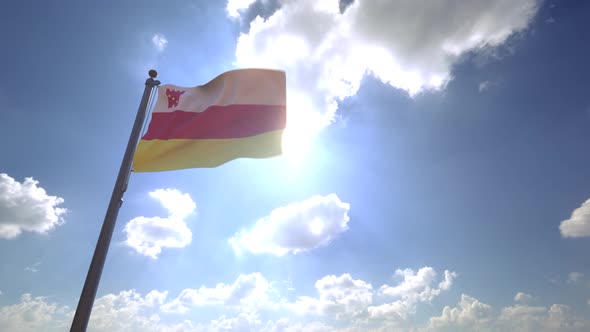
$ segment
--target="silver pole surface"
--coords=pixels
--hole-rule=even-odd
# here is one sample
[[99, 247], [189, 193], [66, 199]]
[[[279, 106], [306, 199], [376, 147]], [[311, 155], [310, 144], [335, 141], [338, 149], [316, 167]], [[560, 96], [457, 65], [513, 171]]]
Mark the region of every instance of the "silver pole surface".
[[150, 70], [149, 73], [150, 78], [146, 79], [144, 91], [135, 121], [121, 165], [104, 220], [83, 288], [77, 307], [71, 327], [70, 332], [82, 332], [86, 331], [91, 312], [109, 247], [119, 210], [123, 202], [123, 196], [126, 189], [131, 170], [133, 157], [139, 140], [143, 124], [147, 114], [148, 103], [154, 87], [158, 86], [160, 82], [153, 79], [157, 77], [156, 70]]

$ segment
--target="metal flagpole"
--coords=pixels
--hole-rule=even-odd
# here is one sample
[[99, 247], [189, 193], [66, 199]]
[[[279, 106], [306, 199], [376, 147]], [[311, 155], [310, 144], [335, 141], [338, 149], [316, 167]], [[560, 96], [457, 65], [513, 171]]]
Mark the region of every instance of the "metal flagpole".
[[153, 89], [161, 83], [156, 80], [157, 74], [156, 70], [150, 70], [149, 73], [150, 78], [146, 79], [144, 92], [141, 101], [120, 168], [104, 220], [83, 288], [77, 307], [70, 331], [73, 332], [82, 332], [86, 331], [92, 308], [100, 280], [119, 210], [123, 202], [123, 195], [126, 190], [129, 177], [131, 170], [133, 158], [142, 128], [146, 116], [148, 105]]

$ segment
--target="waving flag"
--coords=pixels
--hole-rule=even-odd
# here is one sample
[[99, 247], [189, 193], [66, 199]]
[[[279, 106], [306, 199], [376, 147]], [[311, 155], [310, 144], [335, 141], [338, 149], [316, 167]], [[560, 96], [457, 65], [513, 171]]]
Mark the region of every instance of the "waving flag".
[[215, 167], [237, 158], [265, 158], [281, 154], [282, 133], [286, 125], [286, 80], [284, 71], [260, 69], [241, 69], [223, 73], [205, 85], [189, 88], [167, 85], [161, 86], [158, 91], [158, 98], [152, 114], [152, 118], [147, 131], [138, 144], [133, 163], [134, 172], [152, 172], [191, 168]]

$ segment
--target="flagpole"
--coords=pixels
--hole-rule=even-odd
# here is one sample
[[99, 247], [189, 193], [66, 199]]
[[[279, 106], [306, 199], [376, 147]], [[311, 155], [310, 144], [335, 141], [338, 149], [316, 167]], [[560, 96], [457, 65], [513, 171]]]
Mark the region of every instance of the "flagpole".
[[150, 78], [146, 79], [144, 92], [139, 107], [120, 168], [96, 246], [83, 288], [71, 326], [70, 332], [82, 332], [86, 331], [92, 308], [100, 280], [119, 210], [123, 202], [123, 195], [126, 190], [131, 170], [133, 157], [139, 140], [143, 124], [146, 117], [148, 105], [153, 89], [161, 83], [156, 79], [158, 73], [154, 70], [150, 70], [149, 73]]

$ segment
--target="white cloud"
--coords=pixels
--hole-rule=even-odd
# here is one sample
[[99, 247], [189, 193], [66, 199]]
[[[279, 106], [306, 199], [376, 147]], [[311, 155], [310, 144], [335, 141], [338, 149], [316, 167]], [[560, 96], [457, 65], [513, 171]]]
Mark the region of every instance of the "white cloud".
[[23, 270], [34, 273], [39, 272], [39, 266], [41, 263], [42, 262], [37, 262], [29, 266], [25, 267], [25, 269]]
[[9, 239], [16, 237], [25, 231], [31, 232], [35, 232], [44, 234], [64, 222], [63, 216], [68, 210], [58, 207], [64, 202], [63, 198], [48, 195], [44, 189], [36, 185], [40, 183], [32, 178], [25, 178], [23, 183], [16, 181], [5, 173], [0, 173], [0, 238]]
[[568, 274], [567, 283], [578, 283], [583, 280], [584, 274], [580, 272], [579, 272], [571, 272]]
[[396, 297], [405, 297], [411, 294], [415, 294], [424, 290], [430, 285], [436, 276], [436, 272], [431, 267], [425, 267], [416, 272], [411, 269], [400, 270], [396, 270], [395, 275], [404, 279], [399, 285], [393, 287], [384, 284], [380, 289], [381, 294]]
[[[342, 321], [353, 322], [361, 325], [367, 323], [374, 326], [390, 326], [387, 324], [406, 322], [416, 313], [417, 306], [421, 303], [429, 303], [443, 291], [450, 289], [456, 276], [454, 272], [445, 271], [443, 280], [437, 283], [436, 279], [437, 273], [431, 267], [424, 267], [415, 272], [410, 269], [396, 270], [396, 276], [404, 278], [395, 286], [384, 285], [376, 292], [370, 283], [360, 280], [355, 280], [348, 274], [344, 274], [338, 277], [332, 275], [324, 277], [316, 282], [316, 289], [319, 297], [299, 296], [295, 302], [284, 304], [287, 308], [299, 315], [321, 315]], [[376, 301], [376, 297], [382, 298], [389, 301]]]
[[240, 12], [248, 8], [252, 4], [256, 2], [258, 0], [228, 0], [226, 8], [229, 17], [236, 18], [240, 17]]
[[430, 267], [424, 267], [415, 272], [411, 269], [400, 270], [396, 270], [395, 276], [403, 278], [401, 282], [395, 286], [384, 285], [379, 288], [379, 294], [386, 297], [398, 300], [391, 302], [376, 306], [369, 307], [368, 310], [371, 318], [376, 319], [402, 320], [406, 319], [411, 315], [415, 314], [416, 308], [419, 303], [429, 303], [443, 291], [449, 290], [458, 274], [445, 270], [443, 280], [437, 285], [435, 282], [437, 275], [436, 271]]
[[[364, 76], [369, 74], [392, 86], [406, 91], [413, 95], [425, 89], [442, 89], [451, 78], [451, 69], [467, 52], [493, 48], [504, 43], [509, 36], [526, 28], [537, 11], [540, 0], [484, 0], [472, 1], [356, 0], [341, 15], [338, 0], [296, 0], [280, 1], [282, 6], [267, 19], [257, 17], [250, 24], [250, 30], [239, 37], [236, 49], [236, 67], [263, 67], [283, 69], [287, 72], [289, 103], [288, 107], [299, 111], [289, 113], [288, 126], [285, 136], [292, 135], [300, 140], [306, 135], [314, 135], [319, 130], [333, 121], [338, 101], [356, 93]], [[237, 3], [231, 0], [227, 5]]]
[[570, 218], [562, 221], [559, 227], [562, 237], [585, 237], [590, 236], [590, 199], [588, 199], [578, 208], [573, 211]]
[[532, 301], [532, 297], [530, 294], [522, 293], [524, 292], [519, 292], [515, 295], [514, 300], [514, 301], [523, 304], [527, 304], [531, 302]]
[[160, 33], [155, 33], [152, 38], [152, 42], [158, 51], [164, 51], [168, 43], [168, 41], [164, 35]]
[[457, 307], [452, 308], [448, 306], [445, 306], [442, 312], [441, 316], [430, 318], [430, 328], [434, 330], [443, 330], [448, 327], [455, 328], [465, 328], [479, 331], [484, 326], [491, 321], [493, 313], [492, 306], [485, 304], [474, 298], [464, 294], [463, 293]]
[[[96, 299], [88, 328], [89, 332], [124, 331], [168, 332], [212, 332], [223, 331], [245, 332], [250, 331], [273, 332], [348, 332], [372, 331], [377, 332], [392, 331], [411, 332], [441, 331], [458, 332], [463, 331], [496, 332], [500, 331], [547, 332], [552, 331], [581, 332], [590, 330], [590, 320], [575, 315], [569, 306], [558, 304], [543, 306], [531, 306], [524, 304], [502, 307], [494, 307], [464, 293], [455, 307], [445, 306], [440, 316], [423, 316], [428, 310], [416, 315], [416, 304], [429, 302], [432, 297], [438, 295], [437, 290], [449, 289], [454, 283], [454, 273], [447, 271], [442, 281], [438, 282], [430, 267], [425, 267], [415, 272], [408, 270], [398, 270], [397, 276], [403, 279], [395, 286], [385, 286], [375, 292], [368, 282], [352, 278], [349, 274], [325, 276], [316, 282], [317, 298], [299, 296], [295, 302], [287, 302], [260, 273], [241, 275], [232, 283], [194, 289], [186, 289], [167, 303], [168, 292], [155, 290], [148, 292], [145, 296], [133, 289], [105, 295]], [[49, 302], [47, 298], [24, 294], [17, 304], [0, 306], [0, 331], [60, 331], [67, 330], [73, 316], [73, 308]], [[171, 315], [169, 304], [184, 306], [186, 310]], [[392, 296], [398, 300], [379, 305], [380, 298], [390, 299]], [[219, 315], [217, 319], [204, 318], [214, 312]], [[197, 312], [188, 312], [191, 306], [198, 306]], [[389, 295], [381, 293], [388, 288]]]
[[196, 205], [188, 193], [182, 193], [175, 189], [159, 189], [149, 193], [149, 196], [159, 201], [162, 206], [168, 210], [168, 217], [147, 217], [141, 216], [133, 219], [127, 223], [124, 230], [127, 236], [125, 244], [146, 256], [156, 259], [161, 252], [163, 248], [181, 248], [187, 246], [192, 240], [192, 232], [188, 227], [184, 219], [196, 211]]
[[148, 307], [152, 307], [157, 306], [164, 304], [168, 294], [168, 291], [164, 291], [162, 292], [155, 290], [151, 290], [145, 297], [145, 303]]
[[90, 331], [163, 331], [163, 326], [159, 326], [160, 321], [160, 317], [152, 308], [163, 296], [165, 299], [165, 292], [161, 293], [157, 291], [150, 292], [145, 298], [139, 293], [134, 290], [124, 291], [117, 294], [108, 294], [99, 298], [95, 301], [88, 327]]
[[246, 250], [254, 254], [269, 253], [278, 256], [282, 256], [289, 253], [295, 254], [313, 249], [328, 243], [341, 233], [348, 229], [348, 213], [350, 205], [341, 201], [335, 193], [325, 196], [314, 196], [306, 200], [294, 203], [274, 209], [269, 216], [259, 219], [251, 229], [242, 231], [234, 235], [229, 241], [237, 253]]
[[501, 312], [500, 319], [506, 321], [529, 320], [536, 320], [540, 318], [545, 314], [547, 310], [545, 307], [537, 306], [531, 306], [518, 304], [516, 305], [503, 308]]
[[[310, 321], [307, 319], [319, 316], [349, 322], [362, 322], [368, 319], [378, 324], [385, 320], [390, 320], [395, 314], [400, 320], [406, 319], [415, 314], [416, 306], [420, 303], [427, 303], [444, 291], [450, 288], [456, 275], [454, 272], [445, 271], [443, 281], [436, 282], [436, 275], [430, 267], [426, 267], [413, 274], [406, 270], [405, 278], [396, 287], [404, 290], [396, 294], [397, 301], [375, 306], [374, 297], [382, 292], [376, 293], [370, 283], [357, 279], [346, 273], [339, 276], [329, 275], [318, 280], [315, 284], [318, 297], [298, 296], [295, 301], [289, 302], [279, 290], [260, 273], [241, 275], [231, 284], [220, 283], [213, 287], [202, 286], [194, 289], [189, 288], [182, 290], [178, 296], [160, 306], [160, 311], [166, 313], [187, 314], [194, 307], [200, 307], [211, 306], [233, 310], [243, 313], [254, 314], [264, 310], [277, 313], [285, 309], [299, 317], [296, 321]], [[408, 287], [407, 284], [415, 284], [413, 278], [426, 274], [434, 276], [427, 282], [415, 287]], [[322, 330], [324, 326], [318, 324], [317, 329]], [[399, 306], [400, 310], [391, 310]], [[383, 289], [390, 286], [384, 285]], [[392, 296], [383, 295], [388, 298]]]
[[480, 82], [479, 87], [479, 92], [482, 92], [489, 89], [494, 83], [490, 81], [482, 81], [484, 82]]
[[533, 306], [519, 305], [503, 308], [500, 315], [497, 320], [496, 325], [508, 327], [505, 330], [526, 331], [536, 332], [539, 331], [587, 331], [590, 326], [590, 322], [581, 318], [574, 316], [568, 306], [560, 304], [552, 304], [549, 308], [538, 306]]
[[178, 190], [174, 189], [158, 189], [154, 191], [149, 193], [150, 197], [157, 199], [164, 208], [168, 210], [170, 217], [178, 218], [183, 219], [190, 215], [196, 211], [196, 204], [188, 193], [182, 193]]
[[20, 331], [24, 332], [33, 331], [64, 331], [67, 323], [65, 312], [69, 309], [67, 307], [47, 302], [47, 299], [43, 297], [34, 297], [30, 294], [23, 294], [19, 303], [0, 307], [0, 331]]
[[247, 332], [250, 331], [260, 331], [261, 325], [262, 324], [257, 315], [249, 313], [241, 313], [235, 317], [230, 317], [222, 316], [218, 319], [211, 321], [210, 326], [208, 330], [213, 331], [236, 331], [234, 332], [243, 331]]
[[299, 314], [326, 314], [334, 317], [338, 319], [350, 319], [360, 315], [365, 312], [368, 306], [372, 303], [373, 297], [372, 285], [361, 280], [355, 280], [348, 274], [344, 274], [338, 277], [332, 275], [326, 276], [316, 282], [315, 287], [319, 295], [318, 298], [303, 296], [299, 297], [295, 303], [288, 305], [290, 309]]
[[457, 307], [452, 308], [448, 306], [444, 308], [441, 316], [431, 318], [428, 328], [429, 331], [451, 331], [455, 332], [464, 331], [519, 331], [526, 332], [565, 331], [578, 332], [587, 331], [590, 326], [590, 321], [573, 315], [569, 307], [561, 304], [553, 304], [549, 308], [540, 306], [532, 306], [520, 304], [501, 308], [497, 310], [491, 306], [467, 295], [463, 294]]
[[163, 248], [181, 248], [187, 246], [192, 240], [192, 233], [183, 220], [169, 218], [151, 217], [136, 217], [127, 223], [125, 227], [125, 231], [127, 235], [127, 239], [125, 243], [143, 255], [156, 259], [161, 252]]
[[347, 329], [338, 329], [320, 322], [301, 323], [296, 319], [281, 318], [273, 322], [267, 322], [265, 326], [260, 332], [334, 332], [338, 331], [347, 332], [353, 332], [353, 330]]
[[455, 278], [457, 278], [458, 274], [456, 272], [452, 272], [445, 269], [444, 274], [444, 279], [439, 284], [439, 289], [442, 290], [449, 290], [453, 283]]
[[219, 283], [215, 287], [211, 288], [203, 286], [197, 289], [183, 289], [179, 296], [162, 306], [163, 311], [168, 312], [185, 313], [189, 311], [191, 306], [197, 306], [216, 305], [228, 307], [239, 307], [243, 310], [249, 310], [267, 304], [271, 295], [272, 290], [267, 280], [259, 273], [246, 274], [241, 274], [234, 283], [230, 284]]

